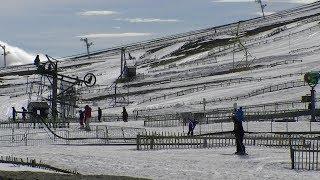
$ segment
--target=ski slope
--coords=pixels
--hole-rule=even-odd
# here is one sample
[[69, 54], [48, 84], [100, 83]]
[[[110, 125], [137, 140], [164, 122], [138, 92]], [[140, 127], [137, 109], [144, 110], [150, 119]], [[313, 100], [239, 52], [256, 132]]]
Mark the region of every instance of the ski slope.
[[[202, 102], [204, 97], [207, 101], [249, 94], [261, 89], [288, 83], [303, 81], [303, 75], [308, 71], [320, 71], [320, 19], [319, 15], [273, 27], [263, 31], [240, 37], [241, 44], [233, 39], [237, 30], [237, 23], [226, 26], [213, 28], [167, 38], [154, 42], [141, 42], [146, 48], [137, 47], [129, 49], [130, 54], [136, 59], [129, 63], [137, 63], [137, 76], [133, 81], [117, 84], [117, 92], [129, 100], [130, 104], [125, 105], [129, 114], [138, 111], [145, 115], [187, 112], [186, 111], [203, 112], [203, 104], [196, 102]], [[177, 149], [153, 151], [139, 151], [133, 146], [65, 146], [41, 145], [43, 146], [0, 147], [1, 155], [11, 155], [17, 157], [31, 157], [56, 166], [74, 169], [85, 174], [100, 174], [121, 175], [159, 179], [267, 179], [319, 179], [319, 173], [311, 171], [295, 171], [290, 169], [289, 149], [260, 147], [247, 147], [249, 156], [241, 157], [232, 155], [235, 147], [228, 147], [208, 149], [191, 149], [181, 150]], [[82, 57], [67, 59], [58, 63], [62, 74], [81, 78], [87, 73], [94, 73], [97, 78], [97, 84], [92, 88], [77, 86], [79, 100], [78, 105], [80, 110], [87, 104], [92, 106], [94, 117], [99, 106], [103, 109], [103, 114], [121, 114], [122, 105], [116, 108], [110, 105], [115, 91], [112, 85], [120, 75], [120, 57], [119, 53], [101, 52], [89, 59]], [[41, 79], [36, 75], [23, 76], [13, 75], [0, 77], [1, 82], [0, 95], [0, 121], [7, 121], [11, 115], [11, 107], [14, 106], [19, 109], [30, 101], [46, 98], [50, 95], [50, 82], [46, 80], [46, 87], [43, 94], [38, 95], [39, 85], [30, 83]], [[277, 103], [285, 101], [298, 101], [302, 96], [310, 93], [310, 87], [305, 85], [268, 92], [236, 100], [228, 101], [210, 102], [206, 104], [206, 112], [219, 108], [231, 108], [235, 102], [240, 106], [251, 106], [269, 103]], [[252, 30], [269, 25], [279, 24], [297, 18], [314, 14], [320, 12], [318, 1], [315, 5], [289, 12], [289, 16], [281, 13], [271, 15], [264, 19], [260, 18], [240, 23], [239, 27], [241, 32]], [[143, 127], [143, 121], [133, 121], [129, 118], [129, 123], [117, 122], [99, 123], [113, 126], [145, 128], [149, 131], [164, 132], [176, 132], [185, 133], [187, 127]], [[201, 131], [212, 132], [232, 130], [232, 123], [196, 126], [196, 134]], [[288, 127], [290, 131], [309, 131], [309, 117], [303, 117], [297, 122], [290, 123]], [[269, 122], [251, 122], [244, 125], [246, 131], [267, 131], [271, 128]], [[36, 69], [32, 64], [5, 69], [1, 69], [0, 73], [16, 72], [26, 69]], [[286, 124], [276, 122], [272, 127], [277, 131], [286, 131]], [[179, 95], [175, 95], [182, 91], [207, 86], [202, 90], [192, 91]], [[319, 122], [313, 122], [311, 131], [319, 131], [320, 126]], [[12, 133], [10, 129], [2, 131], [1, 135]], [[316, 95], [319, 96], [320, 87], [316, 86]], [[222, 40], [225, 44], [217, 44], [216, 39]], [[154, 100], [149, 100], [155, 97], [161, 97]], [[315, 107], [320, 107], [318, 102]]]

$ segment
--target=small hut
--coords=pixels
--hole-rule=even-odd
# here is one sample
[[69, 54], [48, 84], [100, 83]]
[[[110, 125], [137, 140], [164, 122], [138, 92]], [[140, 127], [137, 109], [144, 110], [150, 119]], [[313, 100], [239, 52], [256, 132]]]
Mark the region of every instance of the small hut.
[[[37, 101], [35, 102], [31, 102], [29, 103], [27, 108], [29, 113], [29, 118], [31, 122], [41, 122], [41, 119], [39, 118], [44, 118], [44, 119], [48, 118], [49, 110], [49, 106], [47, 102], [41, 101]], [[38, 115], [40, 116], [35, 116]]]

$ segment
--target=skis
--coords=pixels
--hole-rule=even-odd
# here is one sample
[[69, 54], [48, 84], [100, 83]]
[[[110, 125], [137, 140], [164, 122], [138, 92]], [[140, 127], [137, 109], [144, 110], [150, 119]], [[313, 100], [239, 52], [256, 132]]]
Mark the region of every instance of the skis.
[[219, 155], [223, 155], [236, 156], [234, 155], [243, 156], [250, 156], [246, 153], [234, 153], [230, 154], [224, 153], [226, 154], [221, 154]]

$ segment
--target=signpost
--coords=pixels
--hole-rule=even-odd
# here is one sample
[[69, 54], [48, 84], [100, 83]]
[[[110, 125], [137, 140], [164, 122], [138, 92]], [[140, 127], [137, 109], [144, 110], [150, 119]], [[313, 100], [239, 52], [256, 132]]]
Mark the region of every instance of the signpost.
[[[310, 110], [311, 112], [310, 111], [311, 117], [311, 122], [314, 122], [315, 120], [315, 91], [314, 89], [317, 84], [318, 84], [319, 78], [319, 73], [317, 72], [309, 72], [304, 75], [304, 81], [308, 83], [308, 84], [311, 88], [311, 102], [310, 106], [311, 105]], [[305, 100], [307, 100], [306, 98]]]

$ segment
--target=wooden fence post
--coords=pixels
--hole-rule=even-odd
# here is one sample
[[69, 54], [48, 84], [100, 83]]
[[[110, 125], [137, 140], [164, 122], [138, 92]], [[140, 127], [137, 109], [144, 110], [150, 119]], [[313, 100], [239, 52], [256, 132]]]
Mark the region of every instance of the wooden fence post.
[[105, 136], [105, 143], [108, 142], [109, 142], [108, 137], [109, 137], [108, 134], [108, 127], [106, 125], [105, 129], [106, 127]]
[[28, 136], [27, 135], [29, 134], [25, 134], [25, 146], [29, 145], [27, 143], [27, 138]]
[[96, 138], [98, 138], [98, 126], [96, 126]]
[[150, 149], [154, 149], [154, 135], [152, 134], [150, 138], [151, 138], [150, 143]]
[[294, 169], [295, 165], [294, 167], [294, 150], [290, 142], [290, 150], [291, 164], [291, 169]]
[[15, 141], [14, 134], [14, 128], [12, 128], [12, 135], [11, 142], [13, 143]]
[[[69, 132], [70, 133], [67, 129], [67, 138], [69, 138], [70, 136]], [[71, 142], [67, 139], [67, 145], [71, 144], [69, 143]]]
[[207, 146], [207, 138], [205, 137], [204, 136], [203, 143], [204, 141], [203, 146], [205, 148], [207, 148], [208, 144]]
[[123, 136], [124, 142], [126, 142], [124, 131], [123, 127], [121, 127], [122, 134]]
[[137, 145], [137, 150], [141, 150], [140, 145], [141, 147], [141, 138], [140, 140], [141, 137], [139, 132], [136, 139]]

